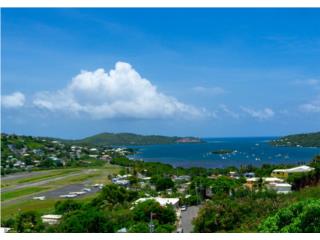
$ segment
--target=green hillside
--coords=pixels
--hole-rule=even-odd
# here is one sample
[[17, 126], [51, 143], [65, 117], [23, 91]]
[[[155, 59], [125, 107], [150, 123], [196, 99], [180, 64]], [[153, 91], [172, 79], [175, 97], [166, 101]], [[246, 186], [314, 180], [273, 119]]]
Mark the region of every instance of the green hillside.
[[275, 140], [271, 141], [271, 145], [272, 144], [276, 146], [292, 146], [311, 147], [320, 147], [320, 132], [316, 132], [314, 133], [308, 133], [291, 135], [285, 136]]
[[129, 133], [102, 133], [96, 135], [79, 140], [73, 140], [67, 141], [75, 144], [98, 145], [98, 146], [105, 145], [139, 145], [162, 144], [170, 144], [182, 142], [184, 143], [197, 142], [201, 142], [201, 140], [197, 138], [191, 137], [184, 138], [178, 137], [171, 137], [155, 135], [148, 135], [148, 136]]

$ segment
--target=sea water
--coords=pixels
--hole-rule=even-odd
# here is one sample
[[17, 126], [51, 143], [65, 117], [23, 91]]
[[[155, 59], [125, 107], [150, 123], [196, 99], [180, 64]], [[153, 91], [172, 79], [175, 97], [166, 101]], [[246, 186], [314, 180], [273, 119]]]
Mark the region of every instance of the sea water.
[[[263, 164], [306, 164], [311, 161], [313, 157], [320, 153], [320, 148], [296, 147], [280, 147], [272, 146], [269, 142], [275, 137], [249, 137], [245, 138], [205, 138], [203, 143], [177, 144], [152, 145], [140, 146], [135, 146], [137, 153], [129, 157], [136, 159], [141, 159], [145, 161], [154, 161], [168, 163], [174, 166], [189, 167], [198, 166], [196, 167], [219, 168], [230, 166], [252, 165], [259, 166]], [[233, 152], [228, 154], [216, 154], [210, 153], [214, 150], [220, 150], [222, 149], [234, 150]]]

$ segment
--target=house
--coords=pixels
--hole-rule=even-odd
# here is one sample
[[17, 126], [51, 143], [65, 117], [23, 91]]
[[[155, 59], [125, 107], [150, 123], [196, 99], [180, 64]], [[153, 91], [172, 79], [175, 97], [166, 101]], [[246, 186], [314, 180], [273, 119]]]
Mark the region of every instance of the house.
[[190, 181], [191, 177], [188, 175], [180, 175], [182, 176], [177, 176], [173, 177], [173, 180], [176, 181]]
[[127, 228], [122, 228], [118, 230], [117, 233], [127, 233], [128, 232]]
[[10, 232], [11, 228], [5, 227], [0, 227], [0, 233], [6, 233]]
[[284, 181], [284, 180], [279, 178], [273, 177], [265, 177], [267, 178], [263, 178], [263, 182], [266, 184], [275, 183], [283, 183]]
[[281, 193], [286, 194], [291, 192], [291, 189], [292, 185], [287, 183], [272, 183], [268, 185], [269, 189], [271, 189], [275, 190], [278, 194]]
[[256, 186], [260, 178], [256, 177], [250, 177], [252, 178], [248, 178], [247, 177], [246, 182], [244, 185], [251, 190]]
[[230, 177], [233, 178], [238, 179], [239, 177], [238, 173], [234, 172], [235, 171], [230, 171], [229, 174]]
[[297, 173], [306, 173], [314, 170], [314, 168], [304, 165], [302, 165], [300, 166], [288, 169], [274, 169], [271, 174], [272, 177], [285, 178], [287, 178], [290, 174]]
[[255, 173], [251, 172], [247, 172], [242, 175], [246, 178], [254, 178], [255, 177]]
[[25, 167], [25, 163], [21, 161], [18, 161], [12, 165], [15, 167], [19, 167], [20, 168]]
[[131, 183], [129, 182], [131, 181], [123, 179], [113, 178], [112, 181], [112, 183], [122, 186], [127, 186]]
[[53, 225], [58, 223], [62, 216], [63, 215], [58, 215], [51, 214], [47, 215], [43, 215], [41, 218], [43, 222], [44, 223], [48, 223], [49, 225]]
[[112, 160], [112, 157], [106, 154], [105, 154], [101, 156], [100, 159], [101, 160], [109, 162]]
[[171, 205], [175, 208], [178, 209], [179, 207], [179, 198], [169, 198], [155, 197], [151, 197], [149, 198], [141, 198], [135, 201], [134, 203], [136, 204], [149, 200], [153, 199], [154, 200], [160, 204], [162, 206]]

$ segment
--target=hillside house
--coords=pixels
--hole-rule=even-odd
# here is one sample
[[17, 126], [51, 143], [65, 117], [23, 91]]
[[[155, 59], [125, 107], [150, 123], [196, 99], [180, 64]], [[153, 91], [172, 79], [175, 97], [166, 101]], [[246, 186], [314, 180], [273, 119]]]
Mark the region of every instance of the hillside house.
[[314, 168], [305, 165], [301, 165], [303, 166], [300, 166], [288, 169], [274, 169], [271, 174], [272, 177], [283, 178], [289, 178], [287, 177], [291, 174], [298, 173], [306, 173], [314, 170]]

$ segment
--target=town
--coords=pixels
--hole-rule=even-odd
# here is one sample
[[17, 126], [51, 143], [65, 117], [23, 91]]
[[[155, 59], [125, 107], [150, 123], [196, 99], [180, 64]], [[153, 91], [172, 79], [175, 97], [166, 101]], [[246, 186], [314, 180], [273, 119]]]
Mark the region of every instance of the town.
[[[168, 164], [130, 159], [130, 155], [136, 150], [125, 147], [76, 145], [60, 142], [60, 140], [1, 134], [1, 169], [2, 179], [1, 188], [2, 218], [1, 227], [7, 232], [117, 232], [121, 233], [132, 232], [248, 232], [269, 231], [267, 222], [279, 209], [290, 206], [303, 194], [305, 202], [319, 198], [320, 156], [316, 157], [307, 165], [264, 165], [260, 167], [246, 166], [239, 168], [231, 167], [222, 169], [188, 168], [174, 167]], [[250, 214], [243, 215], [244, 209], [250, 209]], [[227, 214], [232, 207], [232, 217]], [[216, 214], [220, 214], [220, 218], [216, 219]], [[80, 221], [75, 225], [75, 220]]]

